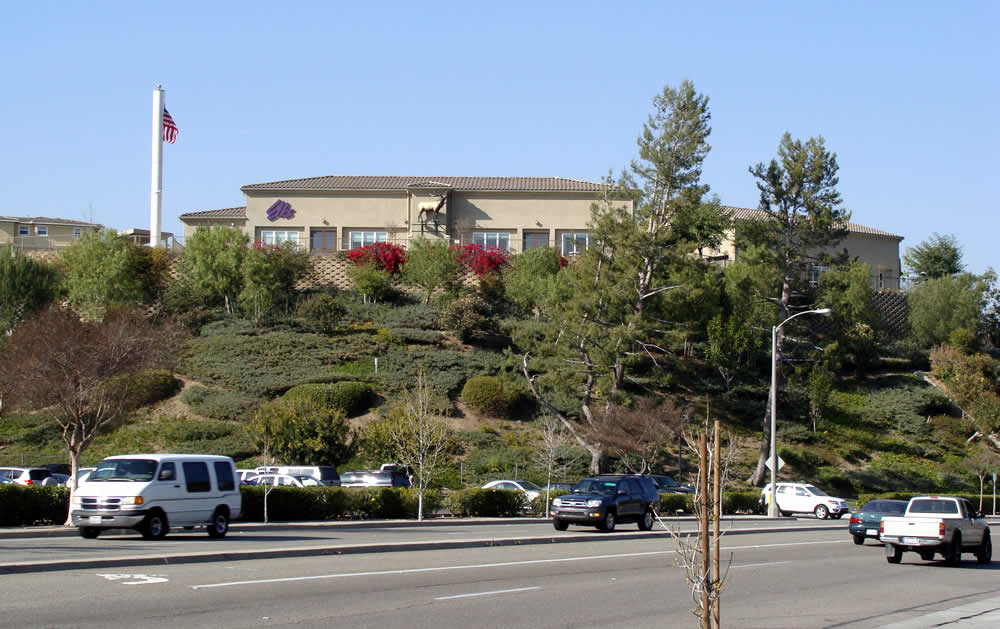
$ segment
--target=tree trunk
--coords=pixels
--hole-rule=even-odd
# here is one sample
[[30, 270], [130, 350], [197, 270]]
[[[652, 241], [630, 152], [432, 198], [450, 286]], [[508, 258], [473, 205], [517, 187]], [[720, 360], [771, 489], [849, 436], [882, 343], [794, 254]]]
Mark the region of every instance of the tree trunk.
[[418, 521], [423, 521], [423, 508], [424, 490], [423, 486], [418, 489], [418, 510], [417, 517]]
[[77, 490], [79, 482], [78, 476], [79, 464], [79, 452], [72, 449], [69, 449], [72, 482], [70, 490], [69, 507], [67, 513], [67, 518], [63, 526], [72, 526], [72, 518], [71, 514], [72, 510], [73, 498]]

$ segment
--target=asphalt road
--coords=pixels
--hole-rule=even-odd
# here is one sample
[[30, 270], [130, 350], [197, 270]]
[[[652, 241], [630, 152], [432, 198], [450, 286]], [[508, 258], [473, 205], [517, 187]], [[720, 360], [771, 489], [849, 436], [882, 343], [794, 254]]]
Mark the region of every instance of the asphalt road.
[[[381, 629], [461, 627], [697, 627], [684, 571], [676, 565], [676, 543], [672, 538], [648, 535], [634, 539], [592, 534], [584, 542], [332, 555], [174, 565], [162, 563], [130, 568], [66, 570], [1, 576], [0, 627], [377, 627]], [[969, 558], [958, 569], [921, 561], [909, 554], [901, 565], [888, 565], [879, 544], [854, 545], [842, 526], [833, 529], [734, 534], [722, 539], [727, 580], [722, 601], [722, 625], [728, 627], [876, 627], [999, 596], [998, 563], [982, 567]], [[86, 539], [63, 540], [85, 549]], [[199, 544], [178, 535], [178, 545]], [[112, 544], [132, 541], [109, 539]]]

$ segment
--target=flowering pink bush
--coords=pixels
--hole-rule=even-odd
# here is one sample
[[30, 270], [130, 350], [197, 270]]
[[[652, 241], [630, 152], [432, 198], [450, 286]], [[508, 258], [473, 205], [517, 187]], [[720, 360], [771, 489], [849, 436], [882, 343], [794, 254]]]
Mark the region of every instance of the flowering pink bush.
[[458, 257], [459, 261], [470, 269], [478, 276], [488, 272], [497, 270], [508, 261], [508, 255], [506, 251], [494, 248], [485, 249], [480, 245], [474, 243], [470, 243], [460, 247], [452, 247], [458, 251]]
[[373, 262], [376, 267], [391, 274], [397, 273], [405, 263], [405, 249], [401, 246], [389, 243], [381, 242], [349, 250], [345, 256], [357, 266], [362, 266]]

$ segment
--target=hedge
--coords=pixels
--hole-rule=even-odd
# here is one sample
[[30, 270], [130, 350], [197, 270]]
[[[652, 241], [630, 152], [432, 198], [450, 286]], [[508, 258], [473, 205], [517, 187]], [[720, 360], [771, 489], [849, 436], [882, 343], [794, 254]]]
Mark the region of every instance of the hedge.
[[0, 484], [0, 526], [24, 526], [61, 524], [67, 520], [69, 503], [69, 489], [61, 486], [24, 486], [16, 484]]
[[480, 489], [473, 488], [460, 490], [449, 494], [444, 501], [445, 508], [455, 516], [464, 517], [474, 516], [483, 517], [506, 517], [526, 514], [525, 510], [530, 508], [524, 493], [516, 490]]
[[[389, 488], [361, 488], [315, 487], [304, 488], [243, 486], [242, 490], [243, 502], [242, 521], [264, 521], [264, 495], [266, 489], [269, 521], [336, 520], [341, 519], [393, 519], [416, 518], [418, 497], [415, 489]], [[424, 516], [434, 514], [442, 505], [441, 492], [437, 490], [426, 490], [424, 497]]]

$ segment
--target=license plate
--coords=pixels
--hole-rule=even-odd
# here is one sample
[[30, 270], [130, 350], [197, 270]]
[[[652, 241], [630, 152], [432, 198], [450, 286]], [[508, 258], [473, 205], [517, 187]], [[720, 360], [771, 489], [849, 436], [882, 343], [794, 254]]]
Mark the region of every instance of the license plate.
[[904, 544], [917, 544], [918, 540], [914, 537], [903, 537], [902, 540]]
[[878, 529], [867, 529], [865, 533], [869, 536], [877, 536], [879, 533]]
[[87, 521], [91, 524], [100, 524], [102, 520], [101, 516], [89, 516]]

